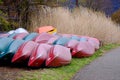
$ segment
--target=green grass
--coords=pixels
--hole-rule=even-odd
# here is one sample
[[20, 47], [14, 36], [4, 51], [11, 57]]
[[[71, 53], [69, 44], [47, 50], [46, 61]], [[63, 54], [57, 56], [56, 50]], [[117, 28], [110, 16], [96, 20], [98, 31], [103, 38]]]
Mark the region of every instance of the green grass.
[[81, 69], [86, 65], [89, 64], [94, 60], [99, 57], [103, 55], [103, 53], [104, 53], [109, 50], [119, 46], [120, 45], [114, 44], [110, 44], [106, 45], [102, 47], [98, 50], [96, 52], [92, 57], [86, 58], [77, 59], [79, 58], [73, 58], [71, 64], [69, 65], [57, 68], [46, 68], [34, 70], [26, 71], [22, 71], [21, 74], [22, 76], [17, 79], [20, 80], [70, 80], [76, 73], [77, 72]]

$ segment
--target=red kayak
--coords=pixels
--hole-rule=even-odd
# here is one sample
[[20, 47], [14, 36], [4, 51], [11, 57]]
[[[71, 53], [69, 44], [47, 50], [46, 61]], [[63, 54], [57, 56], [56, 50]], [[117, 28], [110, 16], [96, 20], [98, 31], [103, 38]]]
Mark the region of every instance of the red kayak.
[[71, 60], [71, 56], [70, 49], [60, 45], [56, 45], [51, 48], [49, 54], [48, 52], [48, 57], [46, 61], [46, 66], [49, 67], [57, 67], [69, 64]]
[[23, 62], [29, 59], [30, 55], [31, 55], [33, 50], [38, 44], [32, 41], [28, 41], [26, 42], [19, 47], [15, 55], [13, 56], [12, 61], [14, 63], [18, 63]]
[[47, 59], [48, 53], [50, 49], [52, 46], [47, 44], [41, 44], [36, 48], [35, 48], [29, 60], [28, 66], [33, 67], [41, 67], [42, 65], [42, 63], [43, 65], [46, 59]]
[[22, 39], [28, 35], [28, 33], [20, 33], [16, 35], [12, 38], [15, 39]]
[[90, 43], [86, 41], [87, 42], [79, 42], [79, 44], [73, 49], [72, 54], [73, 57], [81, 58], [82, 57], [88, 57], [93, 55], [95, 51], [95, 49]]
[[55, 37], [53, 35], [46, 33], [42, 33], [40, 34], [32, 40], [36, 42], [39, 43], [47, 43], [50, 38]]

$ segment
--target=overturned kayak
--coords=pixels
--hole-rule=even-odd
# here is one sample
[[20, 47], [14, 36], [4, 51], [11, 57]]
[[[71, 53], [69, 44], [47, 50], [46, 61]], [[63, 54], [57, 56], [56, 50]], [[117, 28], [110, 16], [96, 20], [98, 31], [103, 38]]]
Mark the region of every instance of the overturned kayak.
[[73, 34], [57, 34], [63, 37], [71, 38]]
[[7, 62], [5, 61], [11, 62], [12, 59], [12, 63], [17, 64], [26, 64], [26, 61], [29, 67], [36, 68], [47, 66], [45, 67], [57, 67], [66, 65], [70, 64], [72, 56], [73, 57], [80, 58], [92, 56], [95, 52], [95, 50], [99, 49], [100, 45], [100, 41], [98, 39], [91, 37], [78, 35], [70, 34], [62, 34], [56, 33], [56, 28], [49, 26], [44, 26], [46, 27], [42, 27], [38, 28], [37, 32], [29, 33], [25, 30], [21, 28], [14, 30], [11, 31], [5, 34], [0, 34], [0, 61], [3, 62]]
[[71, 52], [79, 43], [79, 41], [73, 39], [71, 40], [65, 45], [66, 47], [71, 49]]
[[32, 40], [36, 42], [39, 43], [47, 43], [50, 38], [55, 37], [53, 35], [46, 33], [42, 33], [40, 34]]
[[45, 32], [51, 34], [55, 34], [57, 31], [57, 29], [51, 26], [41, 26], [43, 27], [39, 27], [37, 30], [38, 34], [39, 32], [40, 34]]
[[7, 37], [12, 38], [18, 34], [19, 33], [13, 33], [11, 34]]
[[48, 52], [48, 57], [46, 61], [46, 66], [49, 67], [57, 67], [69, 64], [71, 61], [71, 56], [70, 49], [60, 45], [56, 45], [51, 48], [49, 54]]
[[40, 44], [33, 52], [29, 60], [28, 66], [33, 67], [41, 67], [44, 63], [45, 65], [46, 58], [47, 60], [48, 53], [50, 49], [52, 46], [47, 44]]
[[2, 37], [4, 38], [0, 38], [0, 59], [1, 59], [3, 54], [5, 54], [8, 49], [10, 45], [13, 41], [13, 40], [14, 39], [10, 38]]
[[10, 35], [7, 33], [2, 33], [4, 34], [0, 34], [0, 38], [7, 37]]
[[95, 49], [90, 43], [86, 41], [87, 42], [79, 42], [77, 46], [73, 49], [72, 54], [73, 57], [81, 58], [82, 57], [88, 57], [93, 55], [95, 51]]
[[92, 37], [88, 38], [88, 42], [93, 46], [94, 46], [95, 50], [98, 50], [100, 47], [100, 41], [98, 39], [94, 38], [90, 38]]
[[29, 33], [26, 29], [22, 28], [16, 28], [18, 29], [14, 30], [14, 33], [27, 33], [28, 34]]
[[76, 36], [71, 36], [71, 40], [75, 40], [80, 41], [80, 37]]
[[70, 40], [71, 39], [66, 37], [62, 37], [60, 38], [53, 43], [56, 45], [60, 45], [65, 46]]
[[14, 63], [18, 63], [22, 62], [23, 64], [23, 62], [28, 60], [33, 51], [38, 44], [32, 41], [28, 41], [24, 43], [18, 48], [18, 49], [15, 55], [13, 56], [12, 61]]
[[57, 36], [55, 36], [51, 38], [47, 41], [47, 43], [52, 45], [56, 44], [56, 41], [61, 37]]
[[11, 60], [13, 56], [21, 45], [22, 44], [26, 41], [23, 40], [14, 40], [10, 45], [6, 52], [3, 54], [1, 54], [1, 58], [4, 60]]
[[16, 34], [13, 38], [14, 39], [22, 39], [28, 35], [28, 33], [20, 33]]
[[24, 40], [28, 41], [32, 40], [39, 35], [37, 34], [39, 33], [31, 33], [27, 35], [24, 39]]

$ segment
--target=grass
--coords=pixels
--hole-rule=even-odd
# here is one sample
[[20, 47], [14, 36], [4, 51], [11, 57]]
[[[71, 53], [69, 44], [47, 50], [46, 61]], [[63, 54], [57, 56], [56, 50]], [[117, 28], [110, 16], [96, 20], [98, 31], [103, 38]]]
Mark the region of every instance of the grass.
[[77, 72], [85, 66], [89, 64], [94, 60], [99, 57], [103, 55], [103, 53], [104, 53], [109, 50], [119, 46], [118, 44], [108, 44], [102, 47], [98, 50], [96, 52], [94, 55], [88, 58], [83, 58], [79, 59], [77, 58], [73, 58], [71, 64], [69, 65], [56, 68], [46, 68], [34, 70], [24, 71], [21, 72], [21, 76], [23, 77], [18, 77], [18, 79], [16, 80], [70, 80], [76, 73]]

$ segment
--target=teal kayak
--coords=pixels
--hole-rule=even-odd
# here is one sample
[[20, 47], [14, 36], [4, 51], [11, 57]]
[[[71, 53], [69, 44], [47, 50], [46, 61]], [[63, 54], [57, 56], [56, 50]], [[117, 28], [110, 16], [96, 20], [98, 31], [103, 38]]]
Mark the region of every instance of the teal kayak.
[[2, 37], [4, 38], [0, 38], [0, 60], [2, 56], [4, 53], [6, 53], [6, 52], [10, 45], [14, 40], [12, 38]]
[[13, 56], [21, 45], [26, 41], [22, 40], [14, 40], [9, 47], [6, 52], [0, 55], [2, 60], [11, 60]]
[[11, 34], [7, 37], [12, 38], [18, 34], [19, 33], [13, 33]]
[[60, 38], [53, 43], [55, 45], [60, 45], [65, 46], [65, 44], [67, 44], [70, 40], [71, 39], [66, 37], [62, 37]]
[[28, 41], [33, 40], [37, 35], [38, 37], [38, 33], [31, 33], [25, 37], [24, 40]]

